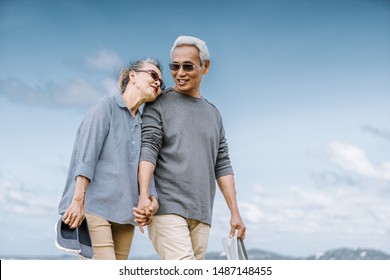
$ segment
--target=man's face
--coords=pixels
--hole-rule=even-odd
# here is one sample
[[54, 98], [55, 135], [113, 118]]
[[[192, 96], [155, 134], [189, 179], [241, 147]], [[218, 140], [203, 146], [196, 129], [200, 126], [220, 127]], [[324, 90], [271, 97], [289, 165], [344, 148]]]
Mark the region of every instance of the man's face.
[[[202, 78], [208, 71], [209, 65], [208, 61], [201, 65], [201, 61], [199, 55], [199, 50], [194, 46], [183, 45], [175, 48], [172, 53], [172, 64], [180, 64], [181, 66], [179, 70], [175, 71], [171, 70], [171, 73], [175, 83], [175, 90], [189, 95], [195, 97], [200, 97], [200, 86]], [[182, 66], [184, 64], [190, 64], [194, 65], [193, 70], [191, 71], [185, 71]]]

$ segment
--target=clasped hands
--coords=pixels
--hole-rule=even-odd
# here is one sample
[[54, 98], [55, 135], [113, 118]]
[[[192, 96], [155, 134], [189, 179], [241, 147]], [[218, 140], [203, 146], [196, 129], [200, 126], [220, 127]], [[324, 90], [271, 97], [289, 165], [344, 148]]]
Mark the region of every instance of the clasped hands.
[[133, 213], [135, 217], [135, 221], [138, 225], [141, 232], [144, 233], [144, 228], [142, 227], [149, 225], [152, 221], [154, 215], [157, 211], [159, 206], [157, 200], [155, 196], [152, 196], [148, 197], [140, 197], [138, 203], [137, 208], [133, 208]]

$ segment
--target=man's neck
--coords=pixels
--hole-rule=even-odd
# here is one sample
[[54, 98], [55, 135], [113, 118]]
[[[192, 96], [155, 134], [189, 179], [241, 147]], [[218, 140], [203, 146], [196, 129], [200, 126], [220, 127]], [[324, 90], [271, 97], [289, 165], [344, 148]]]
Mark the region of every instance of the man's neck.
[[200, 89], [198, 89], [190, 91], [182, 91], [176, 88], [178, 87], [174, 86], [173, 85], [173, 89], [178, 92], [182, 94], [184, 94], [193, 98], [201, 98]]

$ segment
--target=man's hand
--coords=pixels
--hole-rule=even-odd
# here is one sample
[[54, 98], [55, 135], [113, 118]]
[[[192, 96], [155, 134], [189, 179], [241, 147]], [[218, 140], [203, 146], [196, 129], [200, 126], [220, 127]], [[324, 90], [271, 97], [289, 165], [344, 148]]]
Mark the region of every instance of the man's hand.
[[242, 240], [246, 239], [245, 238], [246, 227], [240, 215], [235, 215], [231, 217], [230, 224], [231, 228], [229, 236], [231, 239], [234, 235], [236, 230], [238, 230], [237, 237]]
[[142, 227], [149, 225], [153, 219], [153, 215], [157, 212], [158, 208], [159, 207], [158, 202], [155, 196], [151, 196], [148, 198], [142, 198], [140, 197], [137, 208], [133, 208], [133, 213], [135, 217], [135, 222], [137, 222], [141, 232], [144, 233], [144, 228]]
[[151, 204], [149, 208], [151, 215], [152, 218], [157, 211], [158, 211], [159, 207], [158, 201], [156, 197], [152, 195], [151, 197], [150, 195], [150, 198]]

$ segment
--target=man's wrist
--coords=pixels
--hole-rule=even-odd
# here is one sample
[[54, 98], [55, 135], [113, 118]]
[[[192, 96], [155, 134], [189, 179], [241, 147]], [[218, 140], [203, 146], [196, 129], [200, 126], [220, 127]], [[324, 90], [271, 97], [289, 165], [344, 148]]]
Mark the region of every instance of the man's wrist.
[[139, 199], [149, 199], [149, 194], [147, 193], [142, 193], [141, 195], [140, 193]]

